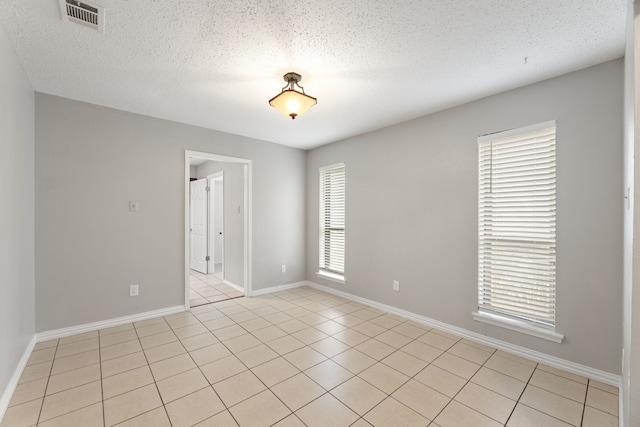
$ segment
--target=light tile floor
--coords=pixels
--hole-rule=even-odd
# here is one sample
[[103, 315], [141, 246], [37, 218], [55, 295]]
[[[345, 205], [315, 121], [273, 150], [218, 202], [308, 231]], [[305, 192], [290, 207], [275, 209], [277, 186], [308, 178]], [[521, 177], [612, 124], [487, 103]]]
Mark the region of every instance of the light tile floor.
[[243, 293], [224, 283], [221, 278], [220, 265], [216, 265], [216, 273], [210, 274], [206, 274], [191, 270], [190, 277], [190, 306], [194, 307], [215, 302], [218, 302], [243, 296]]
[[451, 427], [468, 426], [617, 426], [618, 392], [616, 388], [505, 353], [396, 316], [307, 287], [251, 298], [239, 298], [202, 306], [177, 314], [36, 344], [1, 426], [85, 427], [100, 426], [304, 426], [316, 427], [415, 426]]

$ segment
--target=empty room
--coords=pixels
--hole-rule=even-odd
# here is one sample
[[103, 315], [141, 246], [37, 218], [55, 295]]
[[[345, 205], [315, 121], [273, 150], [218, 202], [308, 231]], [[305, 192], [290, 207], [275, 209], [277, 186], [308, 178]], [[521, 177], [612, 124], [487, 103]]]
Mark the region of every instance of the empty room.
[[636, 9], [632, 0], [535, 1], [243, 1], [1, 0], [0, 13], [0, 427], [187, 426], [295, 427], [640, 426], [640, 325], [640, 261], [635, 242], [635, 125], [640, 97]]

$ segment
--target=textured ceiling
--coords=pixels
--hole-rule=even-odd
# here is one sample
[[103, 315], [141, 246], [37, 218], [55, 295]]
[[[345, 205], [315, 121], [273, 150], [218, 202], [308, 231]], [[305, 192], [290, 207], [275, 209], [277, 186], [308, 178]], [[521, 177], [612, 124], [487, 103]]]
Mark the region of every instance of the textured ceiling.
[[[105, 34], [61, 19], [57, 0], [0, 0], [0, 24], [8, 35], [36, 91], [306, 149], [317, 146], [623, 56], [627, 0], [299, 0], [226, 1], [216, 0], [96, 0], [92, 3], [106, 7]], [[284, 85], [282, 75], [290, 71], [301, 73], [306, 93], [318, 98], [318, 104], [294, 121], [283, 116], [267, 103]]]

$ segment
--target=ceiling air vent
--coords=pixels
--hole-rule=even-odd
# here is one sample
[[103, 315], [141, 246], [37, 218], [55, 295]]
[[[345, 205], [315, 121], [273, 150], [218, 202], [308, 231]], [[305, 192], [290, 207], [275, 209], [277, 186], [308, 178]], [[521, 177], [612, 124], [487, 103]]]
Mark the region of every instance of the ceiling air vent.
[[98, 6], [75, 0], [59, 0], [59, 4], [62, 18], [63, 20], [78, 23], [97, 30], [102, 33], [104, 32], [105, 8]]

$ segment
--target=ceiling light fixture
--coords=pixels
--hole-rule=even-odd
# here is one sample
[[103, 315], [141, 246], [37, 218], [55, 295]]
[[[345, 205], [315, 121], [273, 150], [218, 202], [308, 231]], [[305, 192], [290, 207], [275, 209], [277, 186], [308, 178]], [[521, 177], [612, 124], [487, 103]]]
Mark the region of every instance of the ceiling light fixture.
[[[309, 108], [317, 103], [316, 98], [306, 95], [303, 87], [298, 84], [301, 80], [301, 74], [290, 72], [282, 76], [287, 84], [283, 87], [281, 93], [269, 100], [269, 104], [277, 109], [285, 115], [290, 116], [293, 120], [297, 116], [306, 112]], [[301, 89], [301, 92], [296, 90], [295, 86]]]

